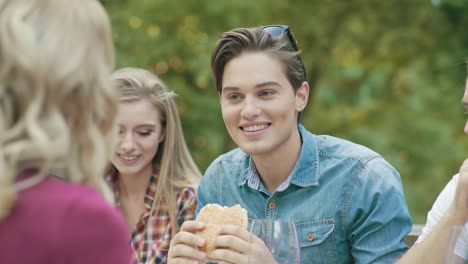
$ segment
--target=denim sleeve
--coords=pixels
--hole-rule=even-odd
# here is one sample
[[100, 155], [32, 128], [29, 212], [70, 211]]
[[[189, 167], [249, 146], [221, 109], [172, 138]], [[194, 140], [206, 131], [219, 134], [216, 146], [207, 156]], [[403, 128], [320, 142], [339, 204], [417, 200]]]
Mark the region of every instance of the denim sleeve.
[[199, 185], [197, 192], [197, 207], [195, 213], [195, 218], [199, 212], [206, 204], [211, 203], [217, 203], [216, 199], [217, 183], [218, 177], [217, 173], [219, 164], [218, 163], [219, 158], [214, 161], [211, 164], [207, 169]]
[[396, 170], [381, 157], [376, 157], [364, 163], [360, 170], [353, 176], [353, 180], [350, 184], [348, 209], [345, 218], [347, 225], [348, 237], [351, 244], [351, 253], [356, 263], [392, 263], [403, 255], [407, 249], [404, 238], [411, 230], [412, 224], [404, 196], [400, 176]]
[[206, 204], [204, 196], [205, 189], [203, 184], [204, 180], [202, 178], [202, 181], [201, 181], [197, 191], [197, 206], [195, 212], [194, 219], [198, 214], [199, 212], [205, 205]]
[[200, 185], [198, 188], [197, 195], [197, 204], [194, 216], [195, 219], [201, 209], [206, 203], [204, 201], [203, 197], [201, 184]]

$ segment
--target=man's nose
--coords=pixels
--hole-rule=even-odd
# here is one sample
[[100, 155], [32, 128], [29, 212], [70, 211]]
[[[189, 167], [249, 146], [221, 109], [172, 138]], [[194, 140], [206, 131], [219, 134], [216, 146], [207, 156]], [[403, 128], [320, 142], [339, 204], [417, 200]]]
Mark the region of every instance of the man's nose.
[[244, 102], [244, 103], [241, 114], [244, 117], [247, 119], [251, 119], [260, 115], [261, 111], [262, 111], [258, 101], [257, 99], [251, 97], [247, 97]]

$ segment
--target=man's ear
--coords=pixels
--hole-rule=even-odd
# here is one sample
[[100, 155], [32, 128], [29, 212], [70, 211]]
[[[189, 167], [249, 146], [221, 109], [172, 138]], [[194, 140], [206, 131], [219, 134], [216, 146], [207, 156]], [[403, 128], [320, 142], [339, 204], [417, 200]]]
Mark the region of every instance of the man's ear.
[[299, 112], [303, 111], [307, 105], [309, 96], [309, 86], [307, 82], [303, 82], [302, 84], [296, 92], [296, 96], [295, 100], [296, 106], [296, 110]]

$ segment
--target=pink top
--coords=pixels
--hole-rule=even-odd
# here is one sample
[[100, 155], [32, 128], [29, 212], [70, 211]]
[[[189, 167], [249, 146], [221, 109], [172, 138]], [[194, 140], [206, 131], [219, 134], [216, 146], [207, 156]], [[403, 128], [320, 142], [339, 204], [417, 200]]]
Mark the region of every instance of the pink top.
[[[45, 178], [42, 182], [32, 187], [20, 192], [17, 202], [10, 216], [6, 219], [0, 222], [0, 263], [21, 263], [52, 264], [58, 263], [69, 264], [80, 263], [109, 264], [129, 264], [131, 257], [131, 250], [129, 245], [130, 237], [129, 231], [126, 223], [119, 211], [104, 200], [101, 195], [92, 188], [88, 186], [68, 183], [58, 178], [51, 176]], [[35, 170], [29, 170], [23, 173], [20, 177], [29, 177]]]

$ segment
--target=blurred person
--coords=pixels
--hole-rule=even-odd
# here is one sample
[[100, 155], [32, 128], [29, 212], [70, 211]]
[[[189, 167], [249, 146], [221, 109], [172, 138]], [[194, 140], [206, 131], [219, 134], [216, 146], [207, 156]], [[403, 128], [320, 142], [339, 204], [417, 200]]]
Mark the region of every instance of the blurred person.
[[109, 80], [114, 64], [114, 53], [109, 18], [100, 3], [95, 0], [0, 0], [0, 214], [0, 263], [100, 263], [128, 264], [131, 259], [131, 250], [127, 247], [130, 236], [123, 217], [119, 211], [112, 203], [112, 193], [103, 177], [113, 146], [118, 98]]
[[[427, 221], [420, 235], [412, 247], [401, 259], [398, 264], [412, 263], [444, 263], [444, 258], [447, 252], [447, 248], [450, 234], [454, 225], [464, 225], [468, 220], [468, 158], [463, 163], [459, 171], [449, 182], [438, 196], [427, 216]], [[468, 251], [467, 236], [461, 236], [457, 243], [454, 252], [460, 264], [467, 260], [465, 255]], [[465, 111], [468, 112], [468, 77], [466, 78], [465, 90], [462, 101]], [[468, 120], [464, 126], [464, 131], [468, 136]], [[466, 59], [467, 72], [468, 74], [468, 59]]]
[[120, 94], [120, 110], [117, 118], [118, 132], [118, 143], [111, 161], [113, 165], [109, 174], [108, 179], [113, 188], [118, 206], [124, 214], [132, 234], [131, 245], [136, 263], [166, 263], [167, 253], [170, 241], [184, 221], [193, 219], [196, 207], [196, 191], [201, 175], [190, 154], [185, 141], [179, 116], [174, 99], [175, 93], [169, 90], [161, 80], [147, 70], [135, 68], [123, 68], [114, 72], [111, 79], [114, 85]]
[[[402, 189], [401, 179], [397, 171], [377, 153], [363, 146], [336, 137], [312, 134], [301, 125], [299, 116], [308, 103], [309, 87], [305, 75], [305, 68], [300, 56], [295, 39], [287, 26], [273, 25], [254, 28], [239, 28], [222, 34], [213, 51], [211, 64], [220, 100], [222, 116], [228, 132], [238, 148], [220, 156], [209, 166], [198, 188], [198, 202], [197, 213], [205, 204], [216, 203], [226, 206], [238, 204], [247, 209], [249, 219], [292, 219], [296, 223], [302, 263], [392, 263], [408, 249], [403, 240], [412, 225]], [[274, 263], [272, 257], [262, 241], [239, 227], [227, 226], [223, 227], [213, 242], [216, 248], [208, 256], [191, 245], [201, 246], [205, 243], [204, 239], [194, 234], [204, 228], [204, 223], [197, 221], [187, 221], [173, 240], [169, 255], [169, 263], [181, 263], [210, 260], [225, 263]]]

